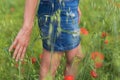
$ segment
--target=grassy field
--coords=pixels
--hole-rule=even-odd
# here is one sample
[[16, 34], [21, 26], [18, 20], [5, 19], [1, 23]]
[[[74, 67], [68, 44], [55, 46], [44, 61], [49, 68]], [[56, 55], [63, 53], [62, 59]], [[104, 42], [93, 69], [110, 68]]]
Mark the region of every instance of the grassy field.
[[[83, 52], [85, 56], [85, 57], [81, 62], [77, 75], [77, 80], [120, 80], [120, 62], [119, 64], [120, 58], [120, 0], [81, 0], [80, 5], [80, 6], [82, 13], [81, 21], [80, 25], [81, 29], [81, 43]], [[11, 58], [12, 54], [8, 52], [8, 49], [18, 32], [22, 25], [23, 19], [24, 4], [25, 0], [0, 0], [0, 80], [38, 80], [39, 72], [40, 60], [41, 60], [40, 56], [42, 52], [42, 43], [39, 34], [39, 30], [37, 24], [37, 17], [36, 17], [30, 43], [28, 48], [27, 51], [24, 62], [16, 62]], [[63, 80], [63, 71], [65, 67], [65, 58], [63, 57], [61, 61], [61, 64], [58, 69], [57, 72], [55, 80]], [[33, 58], [37, 60], [33, 64], [31, 60]]]

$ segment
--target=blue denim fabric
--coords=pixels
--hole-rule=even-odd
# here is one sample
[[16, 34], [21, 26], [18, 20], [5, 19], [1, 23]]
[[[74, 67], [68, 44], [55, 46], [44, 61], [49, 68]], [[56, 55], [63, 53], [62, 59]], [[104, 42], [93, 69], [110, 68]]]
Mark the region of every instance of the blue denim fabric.
[[[38, 23], [40, 30], [41, 36], [43, 39], [42, 38], [43, 46], [46, 50], [52, 51], [50, 50], [59, 51], [65, 51], [70, 50], [78, 46], [80, 42], [80, 33], [79, 29], [80, 31], [78, 24], [78, 10], [77, 12], [79, 0], [62, 0], [60, 1], [62, 2], [57, 2], [61, 0], [42, 0], [41, 0], [39, 5], [38, 14]], [[61, 20], [60, 21], [60, 26], [62, 30], [59, 35], [57, 35], [58, 31], [57, 29], [58, 27], [58, 22], [56, 21], [51, 21], [51, 16], [55, 14], [54, 13], [58, 10], [61, 10], [60, 15]]]

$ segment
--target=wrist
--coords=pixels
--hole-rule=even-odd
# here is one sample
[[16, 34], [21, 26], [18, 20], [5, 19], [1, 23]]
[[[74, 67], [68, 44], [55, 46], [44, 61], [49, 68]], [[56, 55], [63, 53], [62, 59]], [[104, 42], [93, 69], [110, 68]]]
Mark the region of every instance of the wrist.
[[31, 25], [27, 24], [23, 24], [22, 30], [23, 29], [24, 30], [31, 31], [33, 26], [30, 24]]
[[32, 26], [23, 25], [22, 30], [26, 33], [24, 34], [30, 35], [32, 31]]

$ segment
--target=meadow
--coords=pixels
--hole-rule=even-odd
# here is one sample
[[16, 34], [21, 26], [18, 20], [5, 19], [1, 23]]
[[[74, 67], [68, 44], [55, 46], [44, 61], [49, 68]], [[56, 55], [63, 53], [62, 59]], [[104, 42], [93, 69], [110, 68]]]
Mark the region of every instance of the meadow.
[[[81, 40], [82, 50], [85, 56], [83, 60], [80, 61], [79, 70], [78, 68], [77, 76], [76, 80], [120, 80], [120, 28], [120, 0], [81, 0], [80, 3], [80, 8], [82, 12], [80, 27], [81, 35]], [[16, 61], [12, 59], [12, 55], [13, 54], [8, 51], [9, 47], [13, 41], [22, 25], [23, 21], [24, 7], [25, 0], [0, 0], [0, 80], [38, 80], [40, 63], [42, 56], [42, 49], [43, 51], [41, 38], [39, 35], [39, 30], [37, 20], [37, 16], [35, 17], [34, 26], [31, 37], [30, 43], [27, 49], [27, 50], [24, 61], [22, 62], [14, 62]], [[63, 80], [64, 76], [63, 75], [63, 71], [65, 67], [65, 57], [63, 56], [61, 60], [61, 63], [57, 71], [57, 73], [55, 77], [55, 80]], [[47, 80], [50, 80], [49, 76]]]

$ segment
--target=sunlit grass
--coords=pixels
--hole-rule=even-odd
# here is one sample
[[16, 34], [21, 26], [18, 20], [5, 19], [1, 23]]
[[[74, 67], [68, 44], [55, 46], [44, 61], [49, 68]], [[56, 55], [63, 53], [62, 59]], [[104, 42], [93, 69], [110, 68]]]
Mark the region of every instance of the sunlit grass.
[[[80, 9], [81, 7], [82, 14], [80, 27], [83, 27], [89, 31], [88, 35], [81, 34], [81, 43], [83, 52], [85, 56], [85, 57], [80, 63], [77, 75], [77, 80], [94, 80], [94, 79], [90, 74], [91, 69], [96, 71], [98, 76], [95, 80], [119, 80], [120, 78], [120, 62], [119, 64], [120, 56], [120, 28], [120, 1], [118, 0], [81, 0]], [[35, 18], [35, 22], [33, 30], [31, 37], [31, 40], [25, 57], [24, 64], [21, 62], [16, 63], [12, 58], [12, 53], [8, 53], [8, 49], [22, 25], [23, 19], [24, 4], [25, 0], [1, 0], [0, 3], [0, 57], [0, 80], [37, 80], [39, 76], [40, 59], [39, 56], [42, 52], [42, 42], [39, 35], [39, 30], [37, 22], [37, 17]], [[91, 58], [91, 53], [96, 51], [101, 53], [105, 55], [104, 56], [103, 66], [97, 70], [94, 66], [94, 62]], [[61, 80], [64, 78], [63, 73], [63, 71], [65, 67], [65, 57], [63, 57], [61, 61], [61, 65], [59, 67], [57, 71], [56, 78], [55, 80]], [[108, 34], [105, 38], [101, 37], [101, 36], [104, 31]], [[32, 63], [31, 58], [34, 58], [32, 57], [36, 58], [36, 60], [34, 64]], [[109, 40], [107, 44], [104, 43], [105, 40]]]

